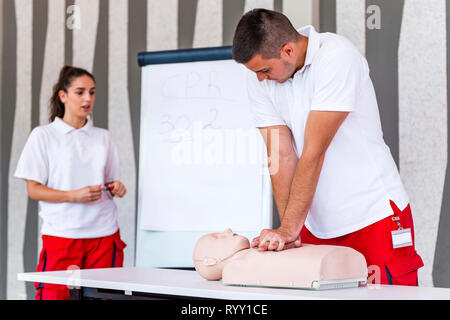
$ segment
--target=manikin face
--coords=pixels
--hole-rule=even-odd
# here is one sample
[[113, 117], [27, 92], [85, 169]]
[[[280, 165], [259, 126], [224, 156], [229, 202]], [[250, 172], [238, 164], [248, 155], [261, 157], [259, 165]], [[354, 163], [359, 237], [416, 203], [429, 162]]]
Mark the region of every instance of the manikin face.
[[233, 233], [231, 229], [226, 229], [224, 232], [207, 234], [199, 239], [194, 249], [193, 258], [196, 269], [202, 276], [210, 280], [216, 279], [220, 279], [224, 261], [232, 256], [239, 251], [250, 248], [249, 240], [245, 237]]
[[83, 119], [90, 115], [93, 109], [95, 101], [95, 83], [92, 78], [86, 75], [74, 79], [66, 92], [62, 91], [59, 92], [59, 96], [61, 101], [65, 106], [65, 113], [64, 117], [75, 118]]
[[205, 246], [207, 247], [214, 248], [214, 257], [216, 258], [223, 259], [229, 256], [234, 254], [234, 253], [243, 249], [249, 248], [249, 243], [248, 239], [242, 236], [232, 232], [232, 230], [228, 228], [224, 232], [220, 233], [213, 233], [205, 236]]

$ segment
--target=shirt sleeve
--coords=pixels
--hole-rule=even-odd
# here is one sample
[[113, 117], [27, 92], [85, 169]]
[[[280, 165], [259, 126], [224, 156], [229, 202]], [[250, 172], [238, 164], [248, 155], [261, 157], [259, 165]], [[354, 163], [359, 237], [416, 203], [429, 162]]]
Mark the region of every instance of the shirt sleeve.
[[43, 185], [47, 185], [49, 172], [46, 140], [44, 131], [41, 128], [37, 127], [32, 130], [19, 159], [14, 176], [21, 179], [35, 181]]
[[326, 111], [345, 111], [349, 112], [355, 110], [355, 105], [360, 83], [363, 79], [364, 69], [363, 57], [356, 50], [348, 49], [339, 49], [334, 52], [319, 62], [318, 68], [315, 70], [314, 79], [314, 92], [312, 101], [311, 110]]
[[111, 182], [119, 180], [120, 173], [119, 170], [119, 159], [117, 149], [109, 131], [107, 133], [108, 137], [107, 160], [107, 162], [105, 168], [105, 182]]
[[280, 114], [276, 110], [273, 104], [268, 95], [269, 93], [267, 87], [263, 87], [256, 77], [254, 73], [248, 73], [247, 80], [247, 91], [251, 110], [253, 115], [254, 123], [256, 127], [266, 127], [278, 125], [286, 125]]

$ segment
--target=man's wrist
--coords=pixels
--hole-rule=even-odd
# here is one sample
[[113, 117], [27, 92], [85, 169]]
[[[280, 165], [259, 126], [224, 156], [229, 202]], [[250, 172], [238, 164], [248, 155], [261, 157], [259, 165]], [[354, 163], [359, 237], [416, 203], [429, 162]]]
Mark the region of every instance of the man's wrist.
[[294, 236], [297, 237], [300, 233], [300, 232], [303, 226], [303, 222], [299, 224], [294, 225], [282, 224], [280, 225], [279, 230], [288, 234], [292, 236], [293, 238]]
[[288, 233], [288, 234], [293, 235], [299, 235], [302, 228], [306, 219], [307, 213], [305, 214], [298, 214], [298, 212], [295, 212], [291, 210], [293, 209], [286, 208], [283, 218], [281, 222], [280, 228]]

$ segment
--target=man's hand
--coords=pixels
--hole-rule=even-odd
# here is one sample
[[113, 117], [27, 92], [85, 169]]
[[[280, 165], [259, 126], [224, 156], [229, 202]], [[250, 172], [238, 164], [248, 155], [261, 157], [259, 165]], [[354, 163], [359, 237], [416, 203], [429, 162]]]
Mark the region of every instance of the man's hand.
[[301, 241], [297, 232], [291, 232], [281, 227], [277, 229], [263, 229], [260, 234], [260, 236], [253, 239], [251, 245], [252, 248], [257, 247], [260, 252], [268, 250], [269, 251], [279, 251], [302, 246], [301, 245]]

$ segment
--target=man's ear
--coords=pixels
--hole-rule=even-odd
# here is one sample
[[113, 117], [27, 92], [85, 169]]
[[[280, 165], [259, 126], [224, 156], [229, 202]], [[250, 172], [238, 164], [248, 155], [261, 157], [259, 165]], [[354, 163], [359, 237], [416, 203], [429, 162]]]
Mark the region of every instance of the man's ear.
[[280, 54], [283, 55], [288, 58], [293, 57], [295, 48], [292, 42], [289, 42], [282, 46]]

